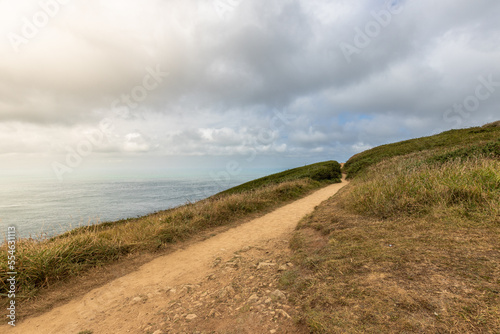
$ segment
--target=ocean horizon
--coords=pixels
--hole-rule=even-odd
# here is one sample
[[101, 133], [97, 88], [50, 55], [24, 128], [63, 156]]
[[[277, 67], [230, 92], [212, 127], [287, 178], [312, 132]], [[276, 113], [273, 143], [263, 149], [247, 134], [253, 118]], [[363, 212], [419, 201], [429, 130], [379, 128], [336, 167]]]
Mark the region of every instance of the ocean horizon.
[[217, 178], [214, 174], [204, 172], [176, 173], [164, 175], [131, 175], [123, 176], [113, 175], [71, 178], [62, 182], [50, 177], [6, 178], [0, 180], [0, 210], [1, 242], [5, 241], [8, 226], [16, 226], [17, 238], [28, 238], [41, 239], [57, 235], [78, 227], [137, 217], [198, 201], [235, 186], [279, 171], [268, 169], [257, 169], [226, 178], [221, 177]]

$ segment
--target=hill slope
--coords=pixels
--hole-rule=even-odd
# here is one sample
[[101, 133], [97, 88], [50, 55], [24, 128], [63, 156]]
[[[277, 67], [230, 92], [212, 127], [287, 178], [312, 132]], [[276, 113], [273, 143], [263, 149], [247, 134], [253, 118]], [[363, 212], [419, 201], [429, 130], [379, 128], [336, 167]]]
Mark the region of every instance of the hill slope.
[[348, 160], [344, 166], [344, 170], [350, 179], [363, 171], [368, 167], [389, 158], [397, 156], [407, 155], [412, 153], [433, 150], [455, 150], [469, 148], [473, 146], [480, 147], [487, 145], [495, 145], [497, 157], [500, 153], [498, 148], [500, 137], [500, 127], [494, 126], [497, 122], [480, 127], [447, 131], [437, 135], [408, 140], [400, 142], [379, 146], [355, 155]]
[[373, 333], [428, 333], [500, 332], [500, 127], [483, 127], [450, 131], [434, 136], [381, 146], [353, 156], [344, 167], [353, 181], [336, 196], [322, 204], [312, 215], [302, 221], [290, 244], [294, 251], [294, 260], [298, 267], [283, 274], [282, 282], [305, 315], [299, 321], [314, 333], [368, 332]]

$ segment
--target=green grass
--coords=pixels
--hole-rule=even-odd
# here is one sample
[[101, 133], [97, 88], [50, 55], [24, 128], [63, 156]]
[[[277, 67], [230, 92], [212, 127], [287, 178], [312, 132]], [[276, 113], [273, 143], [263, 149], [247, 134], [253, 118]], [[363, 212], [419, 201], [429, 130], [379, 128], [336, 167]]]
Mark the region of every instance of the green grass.
[[317, 181], [326, 181], [340, 182], [342, 177], [339, 163], [335, 161], [327, 161], [306, 166], [288, 170], [286, 171], [268, 176], [248, 182], [220, 193], [222, 195], [232, 194], [250, 191], [260, 188], [264, 185], [275, 184], [307, 178]]
[[498, 153], [500, 135], [499, 128], [479, 128], [449, 131], [436, 136], [387, 145], [361, 153], [351, 159], [348, 168], [353, 181], [333, 198], [319, 206], [315, 212], [302, 221], [290, 242], [296, 266], [293, 273], [285, 273], [281, 281], [283, 289], [287, 289], [304, 316], [297, 321], [313, 333], [500, 333], [500, 157]]
[[[79, 275], [93, 267], [106, 265], [128, 254], [146, 252], [155, 252], [177, 242], [186, 240], [202, 231], [220, 226], [227, 225], [255, 214], [266, 212], [285, 203], [299, 198], [324, 185], [339, 181], [337, 174], [331, 173], [324, 177], [318, 178], [319, 174], [328, 167], [339, 165], [332, 162], [326, 162], [296, 169], [261, 179], [249, 186], [237, 187], [237, 191], [227, 191], [204, 200], [139, 218], [106, 223], [74, 229], [63, 234], [46, 240], [18, 239], [16, 250], [17, 290], [16, 296], [19, 301], [35, 297], [40, 290], [58, 281]], [[0, 249], [0, 293], [6, 302], [8, 271], [7, 251], [5, 243]]]
[[463, 161], [469, 159], [478, 158], [476, 157], [487, 158], [500, 158], [500, 138], [495, 141], [490, 141], [479, 144], [452, 150], [448, 152], [440, 154], [434, 155], [430, 158], [429, 158], [427, 162], [433, 162], [444, 163], [448, 161], [459, 159]]
[[379, 146], [355, 155], [348, 160], [344, 166], [344, 170], [347, 174], [348, 178], [353, 178], [357, 175], [363, 172], [370, 166], [392, 157], [405, 155], [426, 150], [443, 149], [453, 147], [462, 148], [477, 144], [486, 142], [496, 144], [494, 151], [498, 154], [498, 139], [500, 136], [500, 127], [477, 127], [467, 129], [451, 130], [432, 136], [408, 140], [396, 143]]
[[437, 163], [431, 162], [444, 155], [432, 155], [422, 163], [422, 157], [427, 153], [422, 153], [409, 157], [398, 157], [381, 163], [368, 169], [357, 181], [356, 186], [348, 195], [344, 196], [342, 202], [344, 206], [354, 212], [379, 218], [394, 218], [402, 215], [420, 217], [431, 214], [445, 213], [449, 215], [470, 218], [475, 215], [487, 220], [496, 219], [500, 213], [498, 203], [500, 196], [500, 159], [494, 159], [482, 157], [456, 158]]

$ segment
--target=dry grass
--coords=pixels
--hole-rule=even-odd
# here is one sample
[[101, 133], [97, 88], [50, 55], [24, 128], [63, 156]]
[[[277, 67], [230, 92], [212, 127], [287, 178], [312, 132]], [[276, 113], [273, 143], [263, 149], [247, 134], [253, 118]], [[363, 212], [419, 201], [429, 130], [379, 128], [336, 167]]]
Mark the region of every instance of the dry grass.
[[403, 215], [413, 216], [438, 215], [442, 214], [463, 217], [468, 217], [476, 215], [481, 219], [492, 220], [499, 220], [500, 210], [498, 203], [500, 196], [500, 160], [478, 157], [474, 157], [466, 160], [456, 159], [448, 161], [442, 164], [428, 163], [422, 163], [422, 159], [427, 153], [420, 153], [411, 157], [398, 157], [381, 163], [371, 168], [355, 181], [356, 186], [350, 194], [342, 199], [343, 206], [356, 212], [375, 217], [384, 218], [395, 217]]
[[452, 159], [443, 163], [432, 162], [432, 158], [443, 151], [425, 151], [406, 156], [396, 157], [372, 166], [356, 178], [334, 198], [324, 203], [309, 217], [303, 220], [290, 244], [295, 251], [296, 271], [285, 273], [283, 284], [291, 292], [292, 298], [302, 308], [304, 316], [298, 321], [315, 333], [500, 333], [500, 160], [477, 155], [466, 159]]
[[295, 272], [286, 274], [288, 289], [296, 303], [301, 306], [304, 316], [299, 321], [315, 333], [465, 333], [471, 332], [498, 333], [500, 329], [500, 253], [499, 226], [470, 225], [466, 220], [458, 223], [418, 218], [399, 218], [388, 220], [380, 220], [349, 213], [340, 207], [337, 199], [323, 204], [312, 217], [308, 218], [297, 232], [291, 244], [295, 251], [295, 261], [298, 265]]

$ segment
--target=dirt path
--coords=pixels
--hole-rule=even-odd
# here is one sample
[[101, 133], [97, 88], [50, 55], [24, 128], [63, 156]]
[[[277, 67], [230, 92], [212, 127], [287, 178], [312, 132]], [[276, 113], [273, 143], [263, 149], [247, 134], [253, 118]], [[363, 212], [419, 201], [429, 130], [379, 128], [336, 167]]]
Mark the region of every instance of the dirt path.
[[[279, 258], [272, 245], [281, 244], [281, 253], [285, 251], [287, 239], [301, 218], [313, 211], [316, 206], [333, 195], [348, 182], [344, 181], [321, 189], [306, 197], [268, 214], [208, 239], [145, 264], [136, 271], [113, 281], [40, 316], [27, 319], [14, 328], [4, 325], [0, 327], [0, 333], [37, 333], [77, 334], [81, 331], [88, 330], [94, 334], [125, 333], [155, 333], [181, 332], [181, 327], [190, 332], [203, 323], [214, 331], [232, 332], [222, 322], [262, 326], [263, 317], [269, 317], [271, 322], [288, 321], [290, 311], [285, 312], [289, 307], [277, 291], [271, 291], [278, 273], [287, 269], [271, 257]], [[257, 328], [246, 330], [255, 333], [275, 333], [277, 329]], [[227, 316], [217, 310], [222, 306]], [[266, 283], [258, 282], [258, 279], [267, 279]], [[251, 311], [259, 311], [258, 316]], [[172, 328], [172, 323], [179, 324]]]

